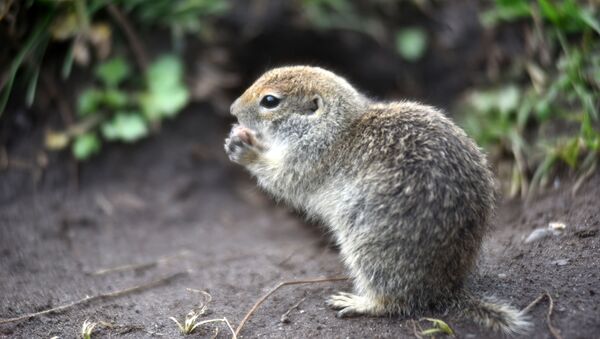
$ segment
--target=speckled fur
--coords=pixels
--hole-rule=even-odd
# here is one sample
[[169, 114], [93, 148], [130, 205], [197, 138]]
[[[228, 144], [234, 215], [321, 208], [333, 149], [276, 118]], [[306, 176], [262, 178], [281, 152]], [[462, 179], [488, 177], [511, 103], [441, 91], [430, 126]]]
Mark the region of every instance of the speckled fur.
[[[331, 231], [340, 247], [341, 255], [354, 280], [355, 294], [343, 293], [332, 296], [327, 303], [342, 316], [363, 314], [376, 315], [401, 314], [410, 315], [429, 309], [457, 309], [485, 326], [511, 334], [524, 331], [528, 324], [521, 313], [507, 305], [479, 300], [466, 291], [463, 285], [467, 275], [472, 271], [493, 211], [495, 197], [493, 179], [484, 155], [465, 133], [435, 108], [409, 101], [385, 103], [374, 102], [357, 92], [346, 80], [321, 68], [301, 66], [272, 69], [258, 79], [230, 108], [242, 127], [252, 131], [252, 141], [244, 143], [233, 129], [224, 146], [231, 159], [245, 166], [257, 179], [260, 186], [278, 198], [305, 212], [308, 217], [323, 222]], [[260, 99], [268, 93], [281, 98], [280, 106], [270, 110], [259, 106]]]

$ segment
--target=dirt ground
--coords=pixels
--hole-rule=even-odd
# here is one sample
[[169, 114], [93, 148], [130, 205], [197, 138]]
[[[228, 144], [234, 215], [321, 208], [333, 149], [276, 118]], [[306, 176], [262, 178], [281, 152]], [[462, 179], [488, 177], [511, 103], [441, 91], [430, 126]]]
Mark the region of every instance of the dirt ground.
[[[171, 316], [181, 319], [202, 301], [201, 295], [186, 288], [208, 291], [213, 297], [204, 319], [226, 317], [235, 327], [258, 298], [280, 281], [344, 275], [337, 251], [322, 228], [303, 222], [301, 217], [283, 206], [278, 206], [256, 188], [251, 178], [239, 168], [229, 163], [221, 148], [228, 126], [205, 106], [193, 106], [175, 121], [167, 123], [160, 135], [133, 146], [114, 146], [79, 169], [79, 189], [75, 190], [73, 170], [62, 157], [52, 157], [47, 171], [35, 182], [30, 170], [16, 165], [0, 174], [0, 318], [9, 318], [66, 304], [82, 298], [145, 284], [175, 274], [174, 278], [157, 285], [110, 299], [95, 300], [58, 312], [0, 326], [0, 338], [76, 338], [85, 319], [103, 323], [96, 328], [93, 337], [151, 338], [155, 337], [176, 338], [181, 337]], [[479, 268], [471, 283], [477, 294], [495, 296], [523, 308], [546, 290], [554, 300], [553, 324], [565, 338], [598, 338], [600, 333], [600, 173], [595, 173], [573, 198], [569, 179], [555, 183], [554, 188], [527, 204], [520, 201], [503, 202], [499, 207], [494, 231], [486, 240]], [[325, 297], [338, 290], [347, 291], [352, 287], [349, 282], [331, 282], [319, 284], [283, 287], [259, 308], [242, 330], [242, 337], [289, 338], [385, 338], [414, 337], [412, 323], [402, 317], [338, 319], [324, 304]], [[446, 321], [461, 338], [490, 338], [502, 336], [482, 330], [471, 322], [451, 314], [430, 314]], [[543, 301], [530, 312], [535, 327], [528, 338], [552, 338], [546, 324], [547, 301]], [[556, 221], [567, 224], [564, 233], [528, 244], [522, 240], [535, 229]], [[219, 326], [219, 338], [230, 337], [225, 326], [210, 323], [190, 337], [210, 337]], [[34, 152], [31, 142], [24, 140], [13, 148], [11, 156], [32, 159]], [[300, 305], [289, 313], [289, 323], [280, 322], [281, 315], [300, 301]], [[133, 265], [138, 268], [102, 273], [98, 270]]]

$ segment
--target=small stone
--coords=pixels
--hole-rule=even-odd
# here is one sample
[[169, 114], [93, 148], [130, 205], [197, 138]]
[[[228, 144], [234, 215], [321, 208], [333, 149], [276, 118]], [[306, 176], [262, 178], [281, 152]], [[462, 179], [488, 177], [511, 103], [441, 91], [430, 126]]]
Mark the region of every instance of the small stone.
[[498, 277], [502, 279], [506, 278], [508, 276], [504, 273], [500, 273], [499, 275], [498, 273]]
[[566, 229], [566, 224], [562, 222], [551, 222], [548, 224], [548, 228], [552, 230], [561, 231]]
[[553, 187], [554, 189], [558, 189], [560, 187], [561, 183], [559, 178], [556, 178], [553, 182]]
[[546, 228], [540, 228], [533, 230], [525, 240], [524, 243], [529, 243], [543, 239], [553, 235], [553, 233], [550, 229]]
[[558, 266], [564, 266], [568, 264], [569, 264], [569, 259], [562, 259], [554, 261], [552, 263]]

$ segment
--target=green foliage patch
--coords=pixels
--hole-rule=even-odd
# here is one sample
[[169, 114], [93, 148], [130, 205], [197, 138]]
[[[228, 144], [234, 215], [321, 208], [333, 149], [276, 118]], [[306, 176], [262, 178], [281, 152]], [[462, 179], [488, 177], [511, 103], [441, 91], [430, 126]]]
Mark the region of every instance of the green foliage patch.
[[427, 48], [427, 35], [424, 29], [416, 27], [411, 27], [407, 28], [403, 28], [396, 33], [396, 51], [405, 59], [409, 61], [417, 61], [423, 56]]
[[183, 82], [183, 67], [180, 60], [172, 55], [167, 55], [160, 58], [151, 65], [143, 79], [144, 88], [138, 88], [133, 87], [134, 82], [130, 76], [130, 67], [125, 59], [118, 57], [109, 60], [99, 65], [94, 72], [99, 86], [92, 87], [83, 91], [78, 99], [78, 115], [83, 120], [76, 126], [62, 132], [53, 132], [45, 144], [51, 149], [59, 150], [71, 143], [73, 155], [80, 160], [85, 160], [100, 151], [102, 142], [109, 141], [116, 141], [131, 143], [146, 137], [157, 123], [166, 118], [174, 117], [187, 103], [189, 99], [189, 93]]
[[467, 98], [462, 110], [462, 123], [466, 131], [482, 145], [496, 150], [496, 153], [508, 153], [513, 160], [510, 193], [525, 196], [534, 192], [548, 181], [556, 165], [563, 164], [580, 173], [580, 178], [588, 174], [596, 168], [600, 152], [600, 134], [598, 130], [600, 103], [600, 34], [597, 9], [584, 6], [573, 0], [558, 1], [542, 0], [535, 2], [520, 0], [496, 0], [494, 8], [482, 14], [482, 22], [487, 25], [498, 25], [505, 21], [527, 21], [540, 35], [535, 47], [540, 53], [552, 57], [545, 67], [539, 66], [544, 62], [535, 57], [529, 56], [516, 60], [510, 65], [513, 71], [500, 84], [485, 90], [474, 90]]
[[322, 30], [332, 30], [341, 29], [355, 31], [368, 35], [380, 43], [396, 51], [400, 57], [410, 62], [416, 62], [424, 56], [428, 46], [428, 37], [427, 32], [422, 26], [406, 26], [404, 22], [386, 21], [386, 18], [390, 12], [402, 11], [406, 9], [415, 9], [421, 12], [425, 12], [424, 8], [430, 5], [429, 1], [414, 0], [408, 1], [366, 1], [362, 2], [346, 0], [298, 0], [298, 9], [302, 16], [308, 23], [310, 27]]
[[[228, 9], [230, 2], [226, 0], [67, 0], [61, 1], [39, 0], [27, 0], [20, 6], [11, 6], [12, 2], [6, 4], [6, 13], [0, 14], [0, 22], [10, 10], [24, 11], [31, 16], [28, 22], [19, 22], [27, 33], [24, 42], [11, 62], [6, 82], [0, 80], [0, 119], [17, 79], [27, 82], [26, 105], [31, 106], [34, 100], [42, 63], [48, 44], [68, 44], [60, 74], [65, 78], [69, 77], [74, 64], [92, 68], [96, 85], [81, 92], [76, 99], [76, 122], [59, 132], [49, 132], [46, 137], [46, 147], [53, 150], [61, 150], [70, 147], [74, 156], [80, 160], [85, 160], [100, 151], [102, 143], [107, 141], [134, 142], [148, 135], [159, 126], [161, 120], [176, 116], [190, 100], [189, 90], [183, 80], [184, 71], [181, 58], [174, 53], [159, 58], [148, 66], [138, 61], [137, 68], [145, 70], [142, 78], [135, 76], [129, 59], [122, 53], [112, 53], [113, 46], [121, 42], [114, 39], [113, 31], [122, 31], [124, 37], [131, 40], [132, 33], [127, 21], [132, 18], [136, 24], [164, 27], [173, 33], [174, 50], [181, 46], [184, 34], [194, 33], [205, 39], [210, 34], [212, 21]], [[113, 19], [111, 24], [96, 18], [109, 16]], [[21, 18], [16, 11], [12, 16]]]

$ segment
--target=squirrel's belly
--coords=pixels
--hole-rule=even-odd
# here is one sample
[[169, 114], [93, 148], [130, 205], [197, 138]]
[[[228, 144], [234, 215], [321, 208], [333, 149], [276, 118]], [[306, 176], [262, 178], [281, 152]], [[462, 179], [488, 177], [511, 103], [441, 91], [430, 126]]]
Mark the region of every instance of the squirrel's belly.
[[306, 195], [301, 203], [303, 208], [309, 217], [317, 219], [323, 222], [328, 227], [335, 231], [339, 231], [345, 227], [347, 227], [349, 215], [351, 214], [352, 203], [360, 193], [354, 184], [345, 178], [329, 180], [311, 193]]

